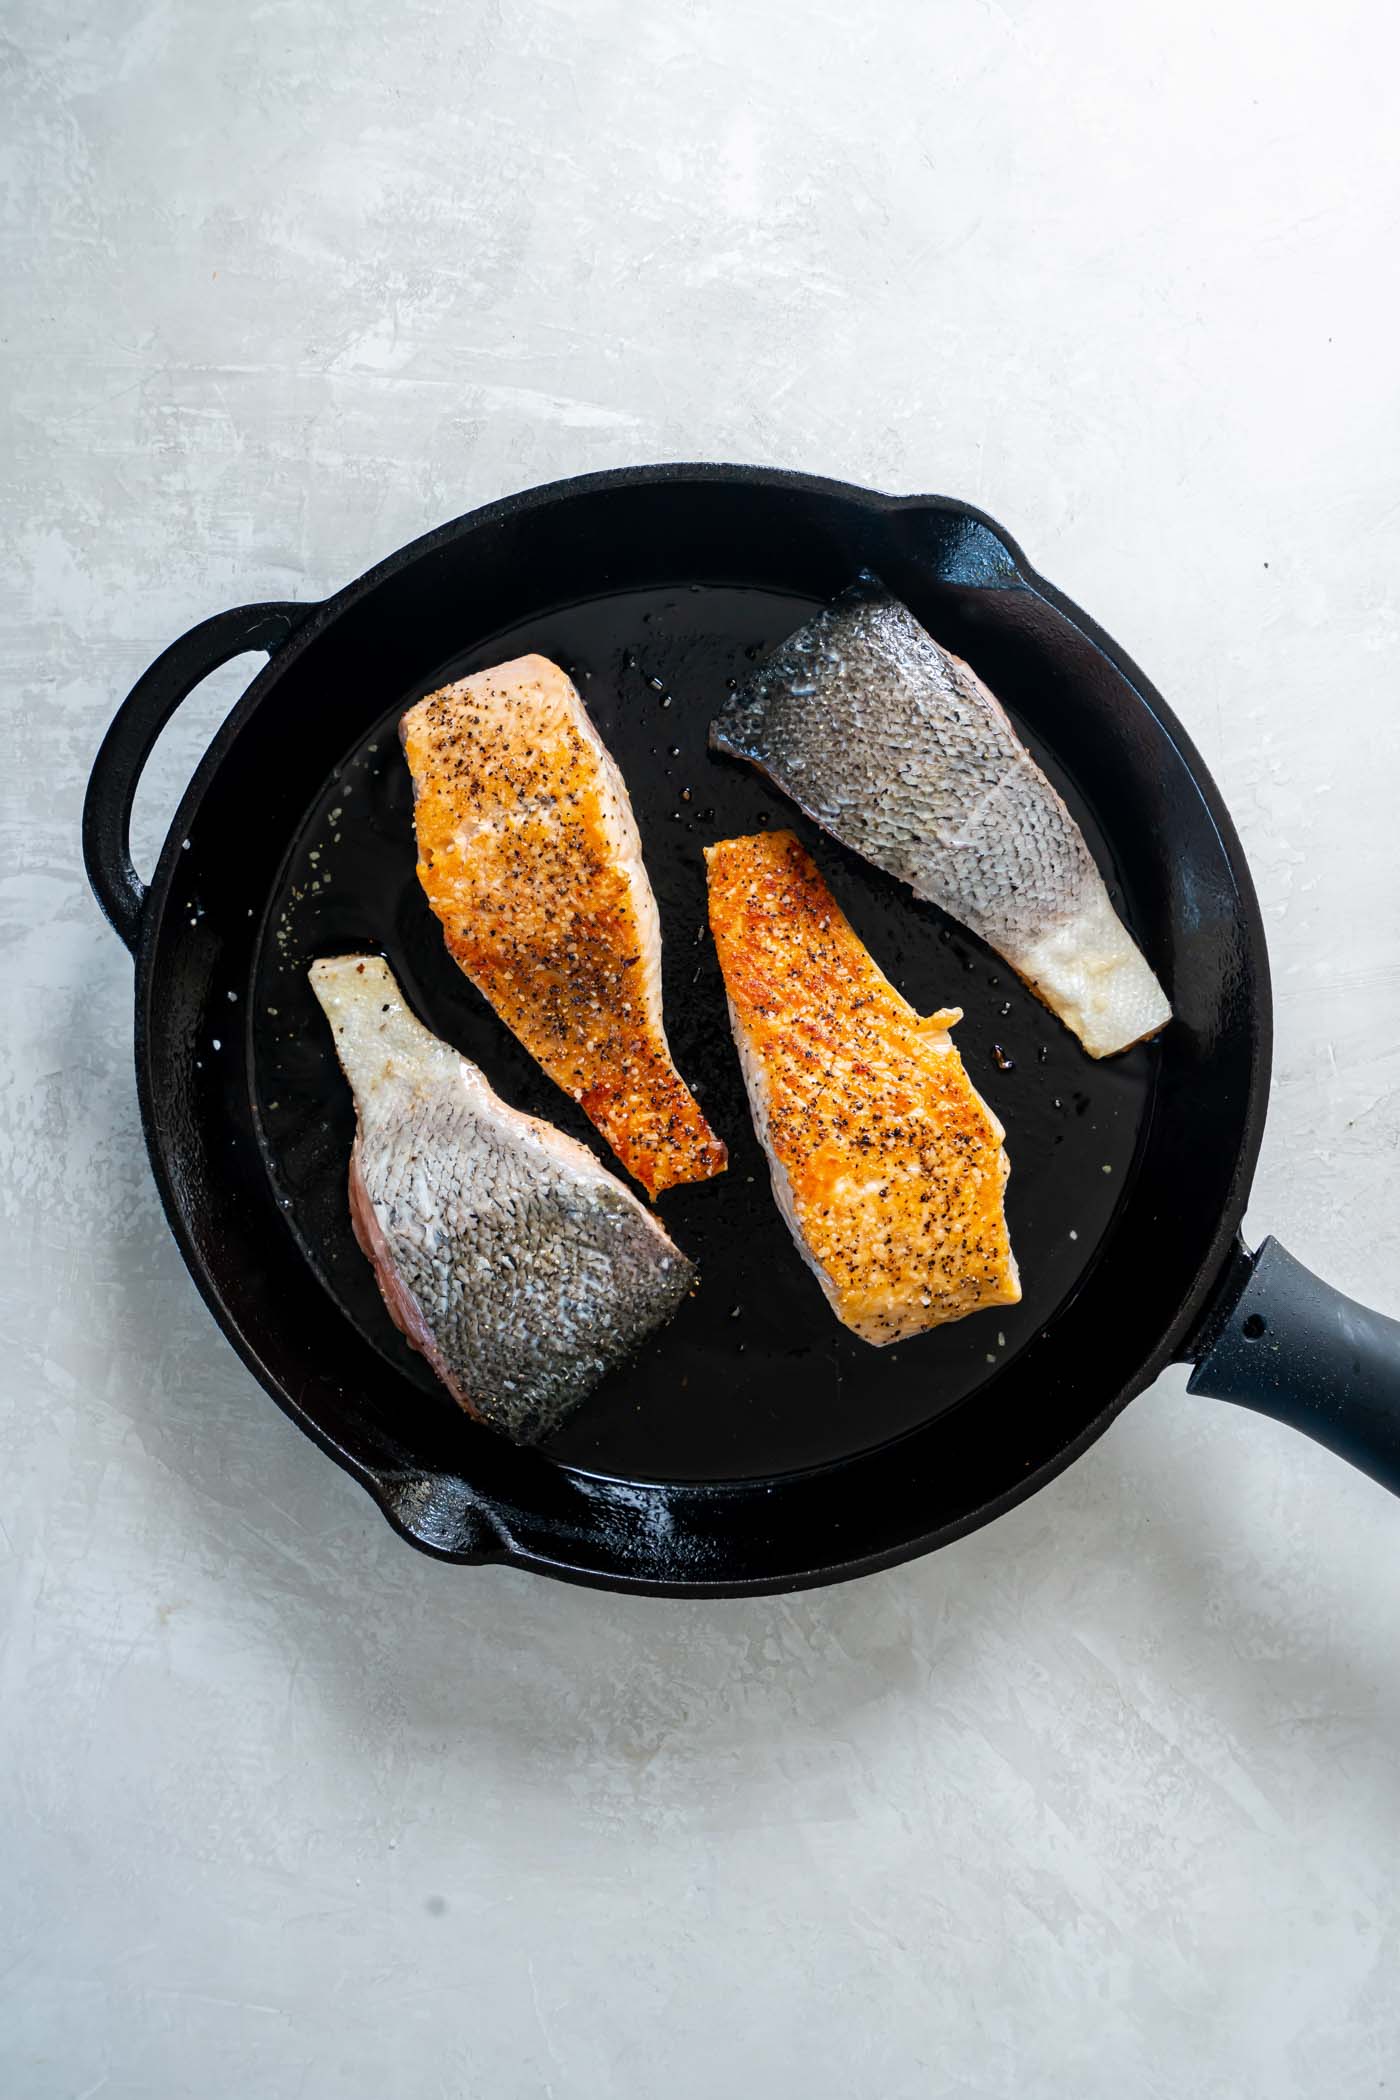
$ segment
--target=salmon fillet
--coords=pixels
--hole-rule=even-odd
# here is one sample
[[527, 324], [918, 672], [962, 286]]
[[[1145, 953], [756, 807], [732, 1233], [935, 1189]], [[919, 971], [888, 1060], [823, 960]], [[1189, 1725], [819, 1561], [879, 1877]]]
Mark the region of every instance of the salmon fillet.
[[776, 1201], [838, 1318], [866, 1341], [884, 1346], [986, 1307], [1016, 1303], [1022, 1292], [1004, 1218], [1003, 1193], [1009, 1170], [1002, 1125], [969, 1081], [947, 1030], [962, 1017], [955, 1007], [921, 1018], [886, 979], [845, 919], [811, 857], [791, 832], [764, 833], [722, 842], [706, 849], [711, 922], [757, 1132], [769, 1156]]
[[337, 1055], [354, 1094], [358, 1122], [348, 1175], [352, 1224], [360, 1248], [372, 1265], [390, 1315], [462, 1407], [518, 1442], [530, 1443], [558, 1428], [610, 1369], [670, 1316], [695, 1282], [695, 1270], [644, 1205], [584, 1147], [543, 1121], [520, 1114], [494, 1095], [480, 1070], [427, 1030], [408, 1008], [388, 966], [380, 957], [352, 955], [316, 961], [309, 972], [312, 988], [334, 1031]]
[[579, 1103], [629, 1172], [653, 1195], [675, 1184], [706, 1179], [724, 1170], [727, 1155], [673, 1064], [662, 1017], [659, 921], [627, 789], [570, 679], [552, 661], [530, 654], [444, 687], [408, 710], [400, 730], [414, 785], [419, 878], [455, 960], [551, 1078]]
[[1164, 991], [1117, 913], [1079, 825], [1013, 729], [1000, 703], [966, 663], [943, 648], [873, 576], [867, 574], [787, 639], [728, 701], [710, 729], [713, 747], [753, 763], [831, 834], [959, 920], [996, 950], [1078, 1037], [1092, 1058], [1107, 1057], [1159, 1032], [1172, 1017]]

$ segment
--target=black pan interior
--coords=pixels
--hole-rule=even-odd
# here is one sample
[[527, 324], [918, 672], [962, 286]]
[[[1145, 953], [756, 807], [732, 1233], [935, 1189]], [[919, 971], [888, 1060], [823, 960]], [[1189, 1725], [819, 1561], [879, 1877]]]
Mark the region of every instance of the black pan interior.
[[[337, 759], [299, 828], [264, 917], [249, 997], [254, 1091], [261, 1146], [278, 1200], [311, 1268], [380, 1358], [407, 1377], [466, 1443], [488, 1433], [465, 1421], [391, 1323], [350, 1230], [344, 1185], [354, 1114], [305, 971], [316, 955], [382, 951], [427, 1024], [474, 1059], [506, 1099], [606, 1151], [579, 1110], [547, 1080], [449, 958], [416, 879], [409, 779], [396, 732], [402, 709], [445, 680], [534, 649], [569, 667], [629, 783], [662, 916], [667, 1023], [679, 1062], [732, 1151], [727, 1175], [663, 1198], [665, 1222], [700, 1266], [702, 1287], [631, 1365], [613, 1376], [547, 1448], [559, 1462], [622, 1478], [680, 1482], [756, 1479], [840, 1460], [916, 1429], [989, 1386], [1078, 1287], [1096, 1259], [1131, 1176], [1159, 1052], [1150, 1046], [1096, 1065], [995, 954], [904, 888], [822, 835], [744, 765], [706, 751], [707, 726], [731, 683], [808, 614], [813, 599], [749, 589], [687, 586], [618, 594], [540, 613], [455, 655], [391, 698], [366, 693], [356, 711], [375, 715], [368, 731]], [[1026, 1291], [1022, 1303], [882, 1351], [858, 1340], [835, 1320], [778, 1215], [749, 1117], [705, 913], [704, 842], [765, 826], [791, 825], [807, 839], [856, 928], [886, 972], [921, 1011], [960, 1003], [959, 1043], [972, 1077], [1005, 1122], [1013, 1167], [1008, 1214]], [[1018, 725], [1071, 803], [1131, 923], [1135, 916], [1100, 821], [1062, 759], [1023, 720]], [[976, 643], [947, 615], [940, 636], [957, 650]]]
[[[639, 469], [508, 499], [406, 549], [315, 613], [255, 683], [211, 747], [180, 810], [151, 885], [137, 986], [137, 1065], [152, 1160], [172, 1224], [207, 1300], [251, 1367], [302, 1428], [366, 1483], [408, 1537], [457, 1558], [499, 1558], [588, 1582], [671, 1591], [787, 1588], [881, 1565], [953, 1536], [1022, 1496], [1079, 1450], [1179, 1345], [1217, 1276], [1243, 1207], [1265, 1102], [1268, 984], [1258, 914], [1228, 818], [1178, 724], [1112, 644], [1037, 578], [989, 521], [941, 499], [902, 502], [764, 469]], [[427, 1022], [477, 1060], [505, 1098], [595, 1140], [450, 964], [414, 882], [408, 787], [393, 729], [401, 707], [445, 677], [528, 647], [570, 664], [632, 788], [664, 923], [667, 1017], [680, 1062], [733, 1151], [726, 1178], [663, 1198], [663, 1216], [703, 1266], [704, 1284], [673, 1325], [544, 1452], [519, 1452], [454, 1409], [391, 1330], [347, 1230], [343, 1191], [352, 1109], [303, 974], [311, 956], [360, 943], [385, 949]], [[874, 956], [917, 1006], [964, 1005], [959, 1045], [1010, 1134], [1010, 1217], [1026, 1285], [1025, 1304], [880, 1353], [835, 1324], [775, 1214], [752, 1137], [704, 924], [702, 842], [767, 818], [801, 830]], [[803, 823], [745, 767], [706, 756], [706, 727], [727, 680], [865, 565], [877, 569], [929, 627], [982, 671], [1074, 808], [1176, 1010], [1161, 1045], [1097, 1066], [986, 950]]]

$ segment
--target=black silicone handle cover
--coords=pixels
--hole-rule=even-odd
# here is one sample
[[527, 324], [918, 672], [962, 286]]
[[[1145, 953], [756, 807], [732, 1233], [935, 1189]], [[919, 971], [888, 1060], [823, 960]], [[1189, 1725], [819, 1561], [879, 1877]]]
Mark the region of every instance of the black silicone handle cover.
[[1241, 1253], [1223, 1315], [1206, 1337], [1187, 1389], [1242, 1405], [1296, 1427], [1400, 1495], [1400, 1322], [1360, 1305], [1318, 1278], [1270, 1237], [1252, 1257]]

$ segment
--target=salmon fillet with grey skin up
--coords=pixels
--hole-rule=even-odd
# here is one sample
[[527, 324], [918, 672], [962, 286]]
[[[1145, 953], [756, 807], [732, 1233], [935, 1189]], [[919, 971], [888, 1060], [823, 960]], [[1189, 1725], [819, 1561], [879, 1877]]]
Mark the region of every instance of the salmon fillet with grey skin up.
[[726, 705], [710, 729], [713, 747], [752, 762], [831, 834], [944, 910], [993, 947], [1099, 1059], [1158, 1032], [1172, 1016], [1163, 989], [1117, 914], [1078, 824], [1016, 734], [999, 702], [967, 664], [943, 648], [873, 576], [866, 575], [786, 640]]
[[775, 1197], [799, 1248], [840, 1320], [873, 1345], [896, 1342], [986, 1307], [1015, 1304], [1022, 1293], [1004, 1218], [1003, 1193], [1009, 1171], [1001, 1123], [970, 1083], [948, 1031], [962, 1016], [955, 1007], [921, 1018], [885, 978], [837, 906], [811, 857], [791, 832], [735, 838], [706, 849], [711, 921], [756, 1130], [769, 1157]]
[[630, 1173], [654, 1196], [676, 1183], [704, 1180], [723, 1171], [728, 1157], [673, 1063], [662, 1017], [659, 919], [626, 786], [570, 679], [550, 660], [530, 654], [431, 693], [404, 716], [400, 732], [414, 784], [419, 878], [454, 958], [549, 1076], [579, 1103]]
[[575, 1140], [499, 1100], [477, 1067], [428, 1031], [408, 1009], [389, 967], [377, 956], [348, 956], [312, 964], [309, 981], [333, 1029], [338, 1057], [354, 1094], [358, 1122], [349, 1175], [352, 1224], [393, 1319], [462, 1407], [522, 1444], [558, 1428], [608, 1371], [670, 1316], [694, 1283], [695, 1270], [644, 1205]]

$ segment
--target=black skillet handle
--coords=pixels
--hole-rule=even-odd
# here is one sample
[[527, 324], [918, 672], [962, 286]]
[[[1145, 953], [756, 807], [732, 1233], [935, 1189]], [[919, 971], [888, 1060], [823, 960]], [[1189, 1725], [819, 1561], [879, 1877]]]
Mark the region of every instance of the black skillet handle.
[[84, 858], [89, 881], [107, 918], [133, 954], [138, 946], [145, 891], [130, 856], [130, 822], [138, 781], [161, 730], [188, 694], [215, 669], [245, 651], [260, 649], [270, 652], [281, 646], [317, 606], [283, 602], [270, 602], [230, 610], [207, 619], [179, 638], [144, 672], [118, 710], [98, 751], [86, 793], [82, 827]]
[[1241, 1245], [1210, 1324], [1206, 1326], [1188, 1390], [1238, 1403], [1294, 1426], [1339, 1455], [1400, 1495], [1400, 1322], [1363, 1307], [1317, 1278], [1270, 1237], [1251, 1256]]

